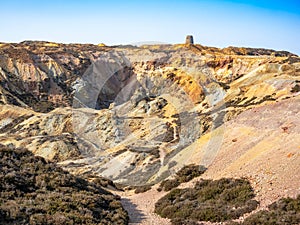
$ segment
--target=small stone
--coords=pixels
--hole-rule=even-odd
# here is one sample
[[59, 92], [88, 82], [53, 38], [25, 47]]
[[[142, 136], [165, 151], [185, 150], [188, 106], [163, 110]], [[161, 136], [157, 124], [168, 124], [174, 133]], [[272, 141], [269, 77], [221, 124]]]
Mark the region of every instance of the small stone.
[[232, 139], [232, 142], [237, 142], [237, 138], [233, 138], [235, 139]]

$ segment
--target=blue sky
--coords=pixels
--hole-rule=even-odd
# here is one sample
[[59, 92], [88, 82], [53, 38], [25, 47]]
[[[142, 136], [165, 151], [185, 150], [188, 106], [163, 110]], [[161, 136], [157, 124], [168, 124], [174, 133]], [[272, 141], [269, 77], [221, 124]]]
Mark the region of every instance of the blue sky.
[[43, 40], [67, 43], [104, 43], [109, 45], [153, 41], [169, 43], [183, 43], [187, 34], [192, 34], [196, 42], [204, 45], [220, 47], [233, 46], [258, 47], [271, 48], [278, 50], [287, 50], [300, 55], [300, 1], [254, 0], [250, 1], [236, 0], [207, 0], [149, 1], [123, 1], [69, 0], [61, 1], [57, 0], [49, 1], [25, 1], [10, 0], [1, 3], [0, 14], [0, 42], [19, 42], [25, 40]]

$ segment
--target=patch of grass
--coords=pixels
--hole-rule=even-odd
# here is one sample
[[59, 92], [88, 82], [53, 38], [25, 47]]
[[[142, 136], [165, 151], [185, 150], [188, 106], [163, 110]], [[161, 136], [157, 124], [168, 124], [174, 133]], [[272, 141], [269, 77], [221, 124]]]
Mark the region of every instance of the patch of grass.
[[159, 200], [155, 205], [155, 212], [161, 216], [166, 218], [170, 218], [174, 224], [191, 224], [192, 222], [201, 221], [222, 222], [238, 218], [242, 215], [256, 209], [258, 202], [254, 200], [254, 193], [249, 181], [242, 179], [221, 179], [216, 181], [210, 180], [204, 180], [197, 182], [194, 188], [179, 189], [175, 189]]

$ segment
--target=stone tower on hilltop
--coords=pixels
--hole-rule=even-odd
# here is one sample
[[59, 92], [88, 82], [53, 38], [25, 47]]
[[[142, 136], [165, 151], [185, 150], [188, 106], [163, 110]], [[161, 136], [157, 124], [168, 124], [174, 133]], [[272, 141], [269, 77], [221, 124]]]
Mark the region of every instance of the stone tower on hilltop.
[[186, 42], [184, 43], [189, 44], [194, 44], [193, 36], [191, 35], [187, 35], [186, 38]]

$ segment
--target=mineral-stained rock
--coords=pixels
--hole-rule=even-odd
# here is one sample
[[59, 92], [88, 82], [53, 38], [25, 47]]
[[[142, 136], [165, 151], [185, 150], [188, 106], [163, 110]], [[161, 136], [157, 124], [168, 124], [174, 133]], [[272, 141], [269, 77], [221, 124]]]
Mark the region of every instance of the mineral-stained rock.
[[[105, 176], [123, 183], [133, 185], [156, 182], [171, 174], [187, 162], [188, 158], [183, 154], [188, 148], [196, 152], [201, 152], [198, 142], [204, 138], [212, 148], [218, 148], [222, 142], [222, 134], [207, 138], [216, 130], [221, 130], [225, 122], [233, 119], [242, 112], [264, 105], [272, 105], [285, 99], [296, 99], [299, 94], [300, 59], [292, 53], [261, 49], [239, 48], [232, 47], [221, 49], [196, 45], [147, 45], [139, 47], [129, 46], [104, 46], [77, 44], [64, 44], [26, 41], [18, 44], [0, 45], [0, 140], [2, 144], [19, 147], [25, 146], [35, 154], [59, 163], [66, 169], [76, 174], [87, 173]], [[230, 137], [231, 143], [239, 143], [240, 137]], [[213, 162], [213, 155], [207, 162]], [[170, 163], [173, 170], [168, 170]]]

